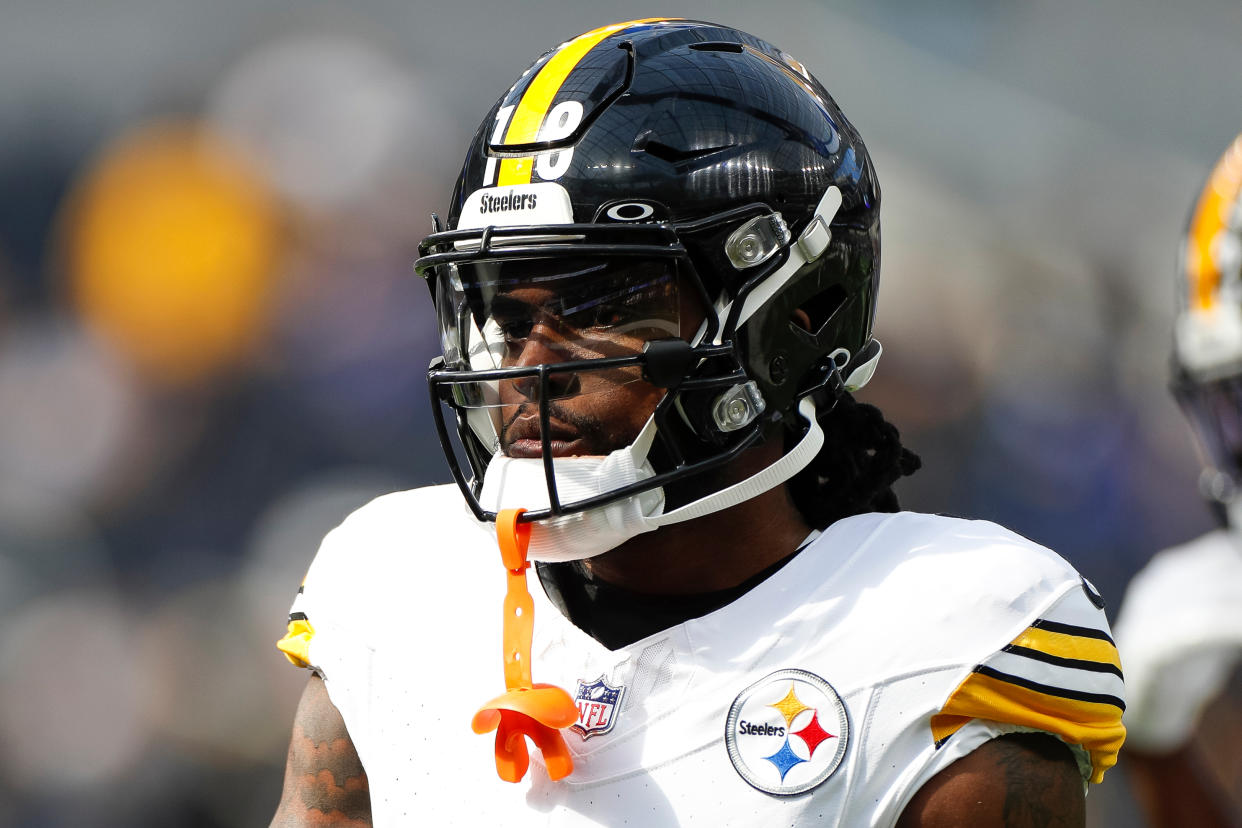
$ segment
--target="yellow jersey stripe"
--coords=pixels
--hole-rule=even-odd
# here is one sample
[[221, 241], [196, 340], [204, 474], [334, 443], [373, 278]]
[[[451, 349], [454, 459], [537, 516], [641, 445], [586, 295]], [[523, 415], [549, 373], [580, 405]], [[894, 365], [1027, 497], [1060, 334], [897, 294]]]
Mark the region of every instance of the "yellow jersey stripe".
[[295, 613], [290, 619], [288, 623], [288, 630], [285, 636], [276, 643], [277, 648], [283, 652], [290, 662], [299, 667], [310, 667], [310, 661], [308, 652], [310, 642], [314, 635], [314, 630], [308, 619], [300, 613]]
[[1226, 151], [1212, 172], [1197, 204], [1188, 230], [1184, 266], [1191, 309], [1206, 310], [1215, 305], [1221, 276], [1212, 254], [1213, 241], [1224, 228], [1228, 215], [1242, 188], [1242, 136], [1239, 136]]
[[1039, 662], [1048, 666], [1073, 669], [1093, 673], [1109, 673], [1122, 680], [1123, 676], [1120, 667], [1107, 662], [1051, 655], [1036, 649], [1031, 649], [1021, 646], [1012, 644], [1002, 648], [1002, 652]]
[[1125, 729], [1121, 721], [1122, 709], [1113, 703], [1070, 698], [1043, 692], [979, 672], [972, 672], [955, 690], [940, 712], [931, 718], [932, 739], [939, 745], [972, 719], [983, 719], [1027, 727], [1057, 735], [1067, 742], [1080, 745], [1089, 753], [1092, 766], [1091, 782], [1100, 783], [1106, 770], [1114, 765], [1125, 736]]
[[1022, 647], [1065, 659], [1092, 661], [1111, 665], [1120, 671], [1121, 665], [1117, 648], [1109, 641], [1031, 627], [1026, 630], [1011, 642], [1011, 646]]
[[[606, 37], [634, 25], [660, 21], [667, 18], [646, 18], [602, 27], [583, 34], [568, 42], [544, 64], [523, 94], [512, 117], [504, 139], [504, 144], [517, 145], [530, 143], [536, 140], [539, 130], [555, 96], [571, 72], [591, 49]], [[533, 167], [533, 156], [501, 159], [497, 181], [499, 187], [529, 183]]]

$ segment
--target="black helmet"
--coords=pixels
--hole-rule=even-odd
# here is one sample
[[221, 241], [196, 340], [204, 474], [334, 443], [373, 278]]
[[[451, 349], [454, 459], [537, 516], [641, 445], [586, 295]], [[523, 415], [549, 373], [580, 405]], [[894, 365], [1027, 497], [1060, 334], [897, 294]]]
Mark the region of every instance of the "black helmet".
[[[485, 470], [501, 451], [500, 390], [507, 386], [538, 406], [540, 430], [533, 438], [547, 474], [548, 503], [525, 516], [528, 521], [574, 513], [682, 480], [726, 463], [781, 425], [795, 435], [816, 427], [799, 403], [810, 398], [822, 407], [869, 380], [881, 350], [871, 335], [879, 277], [879, 189], [866, 147], [827, 92], [800, 62], [765, 41], [731, 28], [704, 22], [660, 19], [615, 24], [579, 36], [542, 55], [493, 106], [470, 145], [446, 221], [421, 243], [416, 271], [427, 279], [435, 298], [445, 356], [433, 361], [428, 375], [440, 436], [456, 480], [479, 519], [496, 518], [479, 500]], [[641, 380], [664, 391], [643, 433], [643, 453], [650, 468], [641, 480], [564, 503], [558, 495], [549, 407], [602, 384]], [[569, 347], [553, 361], [519, 365], [506, 361], [504, 340], [527, 332], [507, 319], [496, 298], [512, 286], [543, 278], [558, 296], [555, 313], [588, 324], [628, 324], [642, 346], [623, 349]], [[675, 327], [688, 292], [706, 317], [689, 332]], [[450, 408], [473, 476], [464, 475], [444, 420], [444, 407]]]
[[1172, 363], [1172, 390], [1192, 427], [1205, 468], [1199, 486], [1220, 518], [1242, 505], [1238, 492], [1242, 485], [1242, 134], [1236, 138], [1217, 163], [1194, 204], [1180, 250], [1176, 278], [1178, 302]]

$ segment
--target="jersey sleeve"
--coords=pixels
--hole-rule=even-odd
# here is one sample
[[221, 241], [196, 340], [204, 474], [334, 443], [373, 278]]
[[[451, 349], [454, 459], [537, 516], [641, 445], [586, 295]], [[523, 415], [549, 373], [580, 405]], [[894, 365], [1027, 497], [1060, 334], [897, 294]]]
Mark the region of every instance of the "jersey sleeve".
[[1128, 704], [1126, 719], [1131, 744], [1148, 751], [1161, 752], [1177, 749], [1191, 737], [1204, 708], [1221, 691], [1242, 656], [1242, 554], [1237, 539], [1225, 531], [1216, 531], [1186, 544], [1160, 552], [1130, 581], [1114, 629], [1127, 672]]
[[932, 735], [938, 749], [967, 724], [976, 720], [996, 722], [1017, 729], [1047, 732], [1086, 752], [1090, 762], [1090, 782], [1097, 783], [1114, 763], [1126, 733], [1121, 719], [1125, 706], [1121, 664], [1098, 595], [1084, 579], [1082, 589], [1072, 588], [1006, 645], [975, 665], [931, 719]]
[[[423, 546], [446, 549], [449, 543], [464, 544], [478, 536], [494, 545], [463, 505], [455, 485], [444, 485], [383, 494], [348, 515], [339, 525], [325, 535], [294, 598], [287, 621], [287, 630], [276, 646], [296, 666], [313, 669], [337, 688], [337, 694], [343, 692], [344, 678], [364, 674], [377, 640], [401, 633], [408, 621], [401, 608], [408, 602], [410, 586], [430, 578], [427, 558], [416, 553]], [[461, 566], [453, 563], [452, 572], [461, 572]]]
[[368, 605], [374, 600], [376, 585], [367, 573], [378, 565], [377, 558], [383, 557], [382, 538], [398, 536], [396, 531], [389, 531], [392, 495], [376, 500], [349, 515], [341, 524], [325, 535], [295, 596], [288, 615], [286, 633], [275, 645], [295, 666], [312, 669], [324, 676], [336, 662], [342, 650], [365, 643]]
[[299, 587], [288, 616], [286, 635], [277, 642], [277, 647], [294, 666], [305, 668], [310, 668], [309, 645], [314, 636], [314, 629], [304, 609], [305, 578]]

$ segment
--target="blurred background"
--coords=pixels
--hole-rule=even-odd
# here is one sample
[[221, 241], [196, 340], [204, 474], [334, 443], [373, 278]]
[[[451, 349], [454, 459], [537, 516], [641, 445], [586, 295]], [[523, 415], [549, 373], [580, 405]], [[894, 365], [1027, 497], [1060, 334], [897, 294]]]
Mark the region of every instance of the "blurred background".
[[[543, 49], [603, 23], [669, 12], [727, 23], [768, 39], [800, 58], [825, 84], [868, 141], [884, 190], [884, 265], [877, 333], [887, 353], [863, 399], [882, 406], [926, 465], [899, 489], [906, 508], [994, 519], [1062, 552], [1099, 586], [1115, 611], [1128, 578], [1159, 548], [1209, 529], [1188, 432], [1166, 391], [1175, 250], [1190, 204], [1209, 168], [1242, 126], [1242, 18], [1233, 0], [1034, 0], [681, 2], [675, 9], [580, 0], [502, 7], [483, 2], [244, 0], [4, 0], [0, 5], [0, 826], [244, 826], [266, 824], [277, 802], [291, 718], [305, 677], [275, 650], [289, 604], [323, 533], [379, 492], [448, 480], [431, 425], [423, 375], [436, 343], [428, 293], [410, 267], [432, 210], [444, 211], [467, 142], [490, 105]], [[1238, 692], [1217, 703], [1223, 726], [1201, 737], [1223, 781], [1242, 790]], [[1093, 826], [1141, 826], [1120, 767], [1088, 798]]]

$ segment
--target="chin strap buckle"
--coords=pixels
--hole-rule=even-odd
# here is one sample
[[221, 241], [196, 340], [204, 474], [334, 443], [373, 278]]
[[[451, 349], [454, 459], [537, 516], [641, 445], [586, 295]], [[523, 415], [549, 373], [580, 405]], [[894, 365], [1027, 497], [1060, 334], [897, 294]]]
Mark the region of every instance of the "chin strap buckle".
[[569, 775], [573, 768], [572, 759], [560, 730], [577, 722], [578, 711], [573, 699], [566, 691], [553, 685], [533, 683], [530, 664], [534, 614], [533, 601], [527, 586], [527, 555], [531, 526], [517, 522], [524, 509], [507, 509], [498, 513], [496, 525], [502, 560], [507, 573], [507, 591], [504, 602], [503, 643], [506, 692], [483, 705], [472, 718], [472, 728], [478, 735], [496, 730], [495, 751], [497, 771], [501, 779], [516, 783], [524, 777], [530, 764], [526, 739], [530, 738], [542, 753], [550, 778], [555, 781]]
[[712, 408], [712, 415], [716, 428], [723, 433], [733, 432], [748, 425], [761, 415], [766, 408], [766, 403], [755, 381], [749, 381], [743, 384], [736, 385], [722, 393], [716, 400]]

